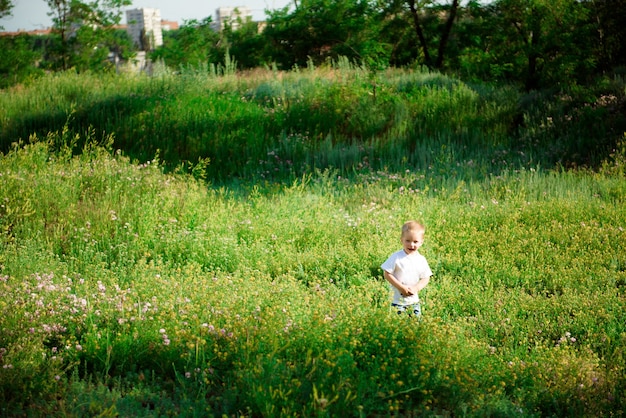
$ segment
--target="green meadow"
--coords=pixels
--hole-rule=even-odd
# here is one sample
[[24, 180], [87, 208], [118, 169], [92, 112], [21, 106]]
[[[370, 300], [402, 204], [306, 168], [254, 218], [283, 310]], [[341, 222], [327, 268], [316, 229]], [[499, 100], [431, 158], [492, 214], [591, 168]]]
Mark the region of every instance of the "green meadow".
[[[0, 94], [0, 416], [113, 417], [183, 416], [200, 417], [423, 417], [436, 416], [500, 417], [623, 416], [626, 406], [626, 209], [624, 121], [618, 110], [626, 94], [622, 80], [608, 82], [595, 94], [574, 89], [551, 95], [523, 95], [510, 86], [469, 85], [441, 74], [397, 69], [375, 73], [341, 62], [331, 67], [278, 72], [270, 69], [244, 74], [185, 71], [175, 74], [165, 71], [152, 77], [53, 74]], [[419, 321], [390, 311], [390, 290], [379, 268], [388, 255], [400, 248], [400, 226], [408, 219], [421, 220], [428, 230], [422, 251], [435, 274], [422, 294], [424, 316]]]

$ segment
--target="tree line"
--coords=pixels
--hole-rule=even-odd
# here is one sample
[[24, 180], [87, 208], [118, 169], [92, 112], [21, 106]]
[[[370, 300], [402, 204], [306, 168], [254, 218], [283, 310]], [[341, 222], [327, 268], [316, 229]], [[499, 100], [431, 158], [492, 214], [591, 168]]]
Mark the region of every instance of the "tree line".
[[[148, 53], [153, 62], [159, 60], [174, 70], [187, 67], [202, 68], [212, 64], [224, 64], [225, 59], [235, 60], [238, 69], [270, 67], [284, 70], [322, 64], [343, 57], [373, 70], [389, 67], [423, 67], [453, 74], [470, 81], [506, 82], [518, 84], [528, 91], [547, 88], [564, 83], [572, 85], [589, 83], [600, 75], [626, 72], [626, 0], [497, 0], [489, 2], [452, 0], [448, 1], [416, 0], [296, 0], [285, 8], [266, 12], [265, 23], [241, 19], [219, 31], [213, 30], [212, 17], [184, 22], [179, 29], [164, 32], [164, 44]], [[41, 0], [47, 3], [54, 23], [51, 34], [46, 36], [22, 35], [0, 37], [0, 87], [6, 87], [46, 72], [73, 69], [77, 72], [115, 70], [111, 55], [126, 60], [133, 58], [137, 48], [124, 30], [119, 28], [123, 6], [132, 6], [132, 0], [102, 0], [93, 2], [74, 0]], [[12, 0], [0, 0], [0, 18], [11, 13]]]

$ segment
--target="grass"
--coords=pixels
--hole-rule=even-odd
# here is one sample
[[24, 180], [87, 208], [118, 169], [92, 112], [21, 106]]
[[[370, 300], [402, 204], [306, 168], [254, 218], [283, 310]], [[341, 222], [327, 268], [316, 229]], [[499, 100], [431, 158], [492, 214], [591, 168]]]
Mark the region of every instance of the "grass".
[[[521, 162], [495, 145], [491, 155], [499, 160], [474, 159], [474, 151], [463, 148], [464, 139], [479, 138], [480, 126], [498, 126], [495, 109], [492, 122], [468, 115], [455, 115], [459, 132], [440, 143], [416, 143], [430, 155], [411, 154], [404, 163], [381, 158], [380, 165], [334, 167], [337, 158], [359, 152], [360, 141], [291, 144], [302, 134], [277, 132], [273, 146], [281, 158], [291, 151], [308, 170], [284, 170], [284, 181], [274, 181], [262, 171], [278, 166], [260, 161], [248, 167], [251, 177], [232, 178], [229, 183], [213, 181], [211, 165], [196, 164], [193, 171], [175, 170], [160, 157], [141, 160], [117, 149], [117, 135], [102, 135], [98, 128], [77, 133], [70, 124], [9, 148], [0, 159], [0, 416], [598, 416], [623, 414], [625, 405], [624, 288], [626, 281], [624, 151], [618, 147], [597, 171], [552, 169]], [[378, 267], [399, 245], [399, 229], [404, 220], [418, 218], [427, 225], [427, 240], [422, 250], [436, 275], [422, 294], [425, 315], [420, 322], [398, 317], [389, 308], [390, 293]], [[462, 87], [456, 94], [445, 93], [431, 105], [452, 119], [451, 103], [471, 102], [474, 93]], [[140, 80], [116, 88], [125, 102], [133, 87], [159, 89], [157, 80]], [[319, 95], [320, 80], [309, 81], [306, 74], [292, 89]], [[304, 159], [317, 155], [308, 147], [328, 146], [327, 167]], [[201, 118], [201, 109], [234, 101], [232, 97], [216, 104], [203, 99], [186, 113]], [[162, 83], [177, 94], [165, 100], [185, 103], [183, 87], [169, 80]], [[415, 75], [403, 75], [396, 84], [416, 95]], [[25, 123], [13, 107], [5, 111], [5, 127]], [[396, 141], [379, 132], [371, 142], [388, 141], [390, 155], [401, 150]], [[285, 90], [268, 96], [291, 98], [289, 83], [269, 80]], [[120, 115], [120, 125], [136, 123], [137, 119]], [[243, 102], [266, 101], [257, 93]], [[327, 122], [312, 115], [311, 127]], [[33, 98], [27, 91], [17, 109]], [[301, 112], [317, 103], [310, 97]], [[162, 123], [146, 114], [145, 123]], [[230, 79], [234, 85], [253, 81]], [[395, 136], [405, 128], [394, 124]], [[336, 107], [347, 106], [336, 96]], [[339, 87], [329, 82], [327, 93]], [[212, 115], [223, 115], [227, 106]]]
[[[330, 68], [284, 73], [266, 71], [248, 75], [207, 76], [202, 74], [164, 75], [152, 78], [78, 74], [50, 75], [31, 84], [0, 92], [0, 147], [5, 153], [18, 139], [27, 142], [34, 133], [43, 139], [50, 132], [67, 130], [69, 134], [105, 141], [112, 136], [115, 149], [122, 149], [132, 158], [145, 162], [157, 155], [170, 169], [193, 166], [202, 161], [209, 179], [228, 182], [234, 177], [276, 180], [288, 177], [297, 178], [316, 169], [335, 168], [346, 174], [365, 168], [401, 171], [408, 166], [434, 166], [442, 172], [450, 169], [450, 161], [473, 161], [477, 167], [503, 160], [498, 154], [508, 149], [515, 153], [515, 138], [511, 133], [520, 95], [511, 88], [467, 85], [440, 74], [391, 70], [373, 75], [358, 68], [344, 70]], [[531, 156], [522, 159], [519, 154], [508, 156], [526, 164], [541, 164]], [[464, 175], [476, 175], [465, 167]]]

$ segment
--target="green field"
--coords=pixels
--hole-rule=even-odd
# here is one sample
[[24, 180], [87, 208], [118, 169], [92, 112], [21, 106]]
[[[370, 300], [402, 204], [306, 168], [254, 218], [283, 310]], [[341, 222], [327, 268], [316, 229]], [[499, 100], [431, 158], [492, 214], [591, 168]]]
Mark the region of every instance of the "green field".
[[[267, 72], [218, 78], [189, 74], [117, 79], [106, 76], [51, 75], [30, 85], [0, 92], [0, 140], [4, 148], [0, 163], [0, 416], [264, 416], [398, 416], [623, 416], [626, 406], [626, 251], [626, 151], [622, 142], [608, 135], [609, 107], [561, 106], [562, 101], [529, 104], [512, 88], [468, 85], [441, 75], [413, 72], [369, 74], [358, 69], [333, 68], [286, 73]], [[420, 321], [399, 317], [389, 309], [390, 292], [379, 267], [390, 253], [400, 248], [399, 227], [408, 219], [420, 219], [428, 229], [422, 250], [435, 274], [422, 294], [424, 315]], [[583, 156], [577, 151], [592, 141], [596, 146]], [[577, 131], [580, 143], [570, 141]]]

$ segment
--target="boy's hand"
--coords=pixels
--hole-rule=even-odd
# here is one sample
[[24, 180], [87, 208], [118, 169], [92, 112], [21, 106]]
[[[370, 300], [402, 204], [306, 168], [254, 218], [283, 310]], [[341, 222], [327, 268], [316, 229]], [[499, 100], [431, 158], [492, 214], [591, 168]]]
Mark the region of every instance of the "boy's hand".
[[403, 286], [403, 287], [401, 290], [401, 294], [405, 297], [414, 295], [415, 293], [412, 288], [407, 286]]

